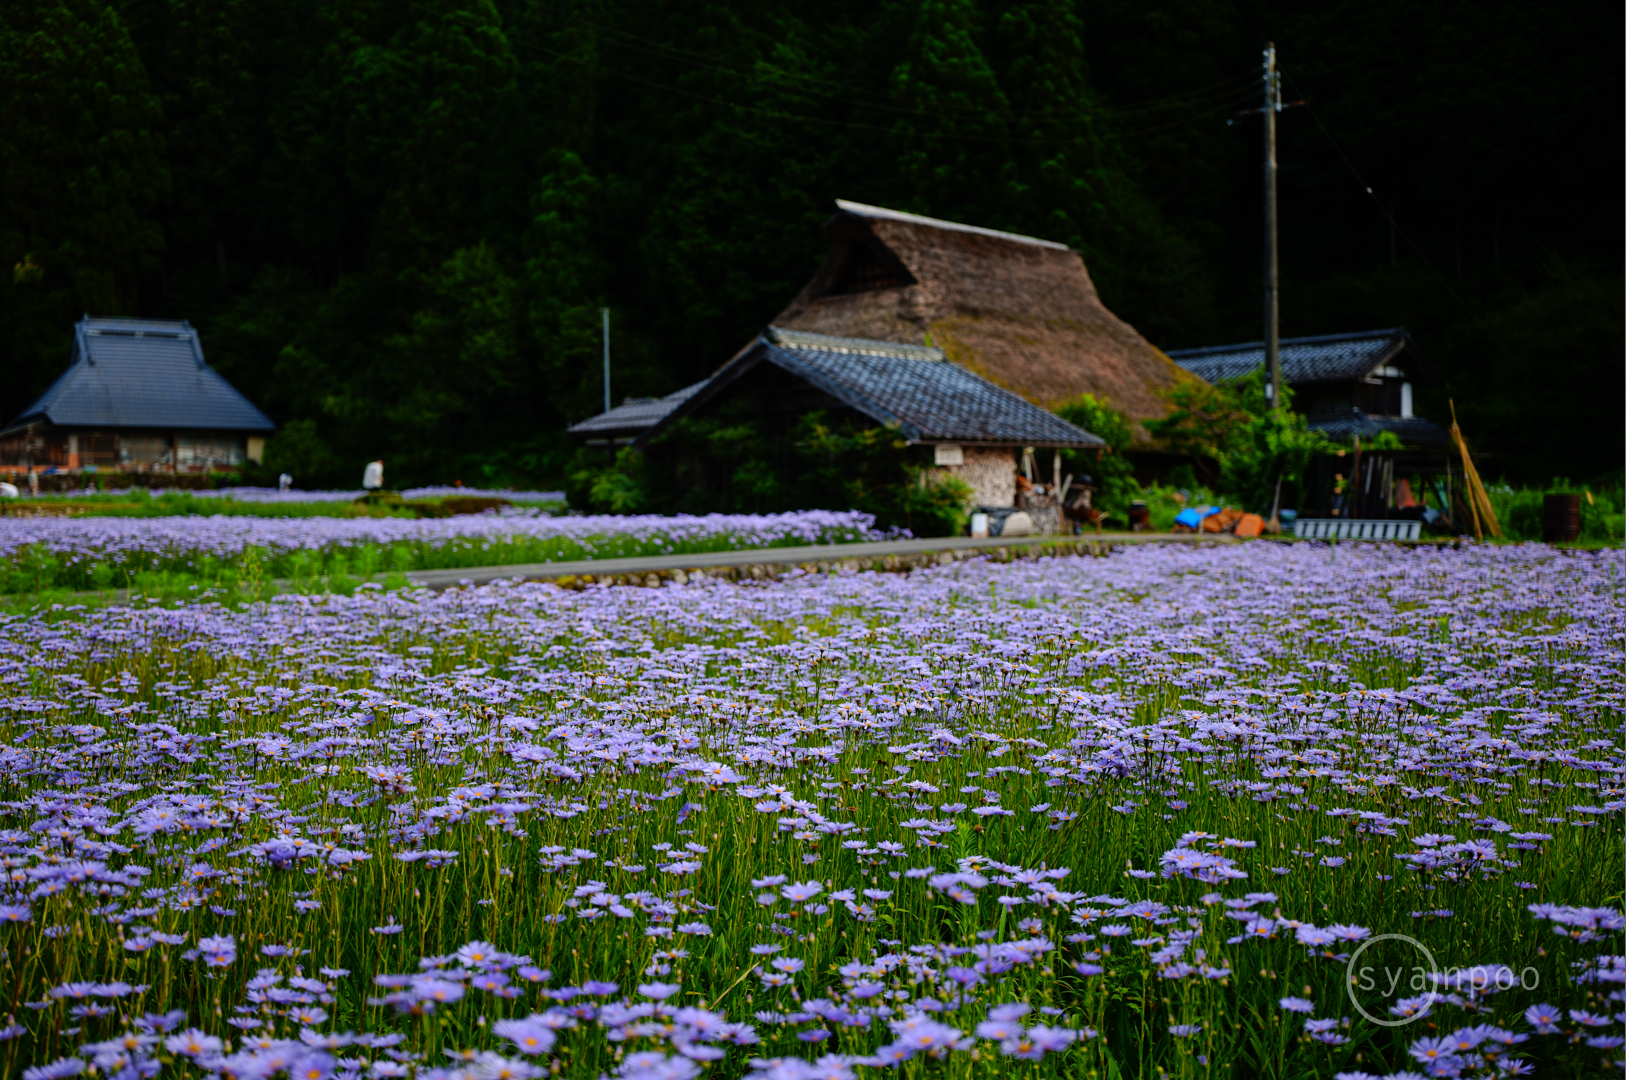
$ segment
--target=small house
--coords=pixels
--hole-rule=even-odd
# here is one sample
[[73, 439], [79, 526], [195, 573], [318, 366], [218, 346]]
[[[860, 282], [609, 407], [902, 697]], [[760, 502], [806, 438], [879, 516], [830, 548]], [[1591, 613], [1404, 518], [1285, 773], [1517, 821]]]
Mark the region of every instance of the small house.
[[[933, 346], [835, 336], [772, 326], [631, 442], [635, 448], [645, 448], [688, 417], [702, 417], [730, 402], [774, 432], [791, 431], [798, 419], [815, 410], [862, 425], [891, 428], [909, 446], [930, 446], [935, 467], [962, 477], [972, 487], [976, 505], [1007, 508], [1016, 504], [1018, 470], [1026, 460], [1029, 472], [1051, 472], [1050, 481], [1058, 482], [1061, 450], [1100, 451], [1103, 440], [949, 360], [944, 349]], [[1044, 470], [1041, 449], [1053, 452], [1049, 470]]]
[[86, 316], [75, 326], [70, 365], [48, 390], [0, 431], [0, 467], [43, 471], [196, 472], [240, 468], [246, 461], [258, 461], [275, 424], [205, 361], [197, 331], [186, 321], [99, 317]]
[[[1414, 414], [1414, 385], [1434, 379], [1434, 373], [1406, 329], [1398, 328], [1281, 340], [1279, 354], [1282, 381], [1292, 390], [1294, 408], [1305, 415], [1309, 424], [1335, 441], [1350, 442], [1357, 436], [1367, 440], [1389, 430], [1408, 446], [1443, 447], [1448, 439], [1445, 429]], [[1167, 354], [1187, 371], [1211, 383], [1242, 377], [1265, 366], [1264, 343], [1255, 343], [1171, 351]]]

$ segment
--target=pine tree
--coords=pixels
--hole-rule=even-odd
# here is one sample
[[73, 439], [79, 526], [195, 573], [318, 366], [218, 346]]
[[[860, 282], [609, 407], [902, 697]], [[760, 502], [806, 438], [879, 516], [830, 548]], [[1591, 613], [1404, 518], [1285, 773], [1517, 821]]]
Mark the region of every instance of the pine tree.
[[162, 118], [140, 59], [117, 12], [90, 0], [16, 0], [0, 6], [0, 174], [0, 315], [8, 329], [3, 338], [4, 369], [22, 376], [9, 388], [10, 406], [21, 407], [24, 394], [37, 392], [60, 372], [70, 324], [80, 313], [133, 314], [140, 275], [155, 268], [164, 238], [152, 212], [168, 181], [159, 126]]
[[972, 0], [920, 0], [903, 60], [894, 67], [889, 86], [896, 101], [912, 113], [892, 125], [897, 167], [917, 208], [939, 215], [950, 214], [961, 220], [988, 222], [996, 217], [997, 193], [1010, 178], [1009, 104], [978, 41], [981, 19]]

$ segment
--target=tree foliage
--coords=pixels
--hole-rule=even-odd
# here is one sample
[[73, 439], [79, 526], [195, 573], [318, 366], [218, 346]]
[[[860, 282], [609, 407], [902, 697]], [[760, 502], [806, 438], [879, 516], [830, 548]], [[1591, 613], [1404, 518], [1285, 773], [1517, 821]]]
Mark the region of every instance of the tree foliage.
[[[824, 255], [819, 226], [837, 196], [1058, 240], [1081, 250], [1107, 304], [1165, 349], [1258, 338], [1258, 124], [1234, 114], [1257, 100], [1258, 45], [1277, 41], [1291, 85], [1316, 111], [1284, 113], [1281, 125], [1284, 334], [1409, 325], [1445, 380], [1419, 389], [1420, 411], [1437, 419], [1452, 396], [1489, 470], [1591, 476], [1616, 465], [1622, 429], [1620, 145], [1594, 133], [1618, 128], [1618, 11], [1591, 3], [1403, 6], [1398, 0], [1277, 10], [1231, 0], [1180, 0], [1172, 6], [1059, 0], [775, 0], [734, 7], [658, 0], [362, 0], [15, 0], [0, 11], [0, 349], [0, 414], [14, 415], [61, 372], [71, 321], [83, 312], [187, 318], [200, 328], [210, 359], [314, 453], [302, 482], [347, 481], [371, 457], [390, 459], [396, 480], [562, 481], [574, 468], [563, 428], [601, 407], [599, 309], [612, 309], [615, 394], [667, 393], [714, 370], [797, 293]], [[1566, 424], [1586, 438], [1544, 439], [1547, 427]]]
[[1298, 495], [1313, 456], [1336, 449], [1321, 433], [1309, 427], [1305, 417], [1292, 411], [1292, 390], [1283, 386], [1283, 408], [1271, 409], [1265, 372], [1258, 370], [1242, 378], [1212, 384], [1179, 384], [1165, 393], [1173, 408], [1164, 420], [1147, 422], [1147, 429], [1171, 449], [1193, 457], [1208, 486], [1255, 512], [1270, 513], [1278, 489], [1290, 496]]

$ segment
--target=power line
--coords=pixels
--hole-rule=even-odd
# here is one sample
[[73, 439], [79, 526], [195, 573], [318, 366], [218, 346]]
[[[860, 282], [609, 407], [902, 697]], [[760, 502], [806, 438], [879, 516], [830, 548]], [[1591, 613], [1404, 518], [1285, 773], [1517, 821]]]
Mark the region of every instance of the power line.
[[[787, 121], [893, 134], [899, 134], [896, 128], [856, 121], [809, 116], [745, 104], [694, 91], [623, 72], [546, 46], [536, 45], [539, 50], [602, 75], [612, 76], [665, 92], [708, 103]], [[1010, 145], [1066, 144], [1082, 142], [1086, 134], [1048, 137], [1021, 137], [973, 134], [964, 132], [911, 132], [922, 137]], [[1179, 127], [1228, 110], [1239, 100], [1251, 100], [1251, 89], [1246, 98], [1227, 101], [1201, 113], [1150, 128], [1126, 131], [1115, 130], [1113, 134], [1123, 137], [1153, 134]], [[945, 114], [919, 113], [955, 123], [958, 118]], [[862, 107], [862, 103], [848, 102]]]
[[[764, 69], [789, 82], [807, 84], [801, 88], [784, 87], [802, 93], [860, 107], [945, 120], [985, 120], [992, 116], [1011, 122], [1044, 123], [1068, 123], [1209, 105], [1217, 94], [1225, 95], [1225, 102], [1189, 119], [1202, 119], [1252, 95], [1259, 77], [1253, 69], [1169, 97], [1121, 106], [1104, 106], [1090, 112], [1024, 113], [995, 107], [979, 110], [949, 107], [923, 108], [917, 99], [876, 92], [791, 71], [769, 64], [706, 57], [554, 8], [554, 12], [615, 39], [619, 47], [719, 72], [733, 73], [742, 71], [760, 75]], [[625, 74], [594, 63], [595, 69], [658, 88], [668, 88], [653, 80]], [[688, 96], [755, 111], [761, 110], [679, 88], [669, 88]], [[1182, 120], [1148, 129], [1154, 133], [1187, 121]], [[581, 64], [591, 63], [554, 50], [546, 50]], [[841, 93], [821, 91], [810, 87], [828, 87]], [[1004, 139], [998, 141], [1068, 141], [1072, 140], [1022, 140]], [[829, 122], [806, 117], [811, 122]]]
[[1316, 121], [1317, 125], [1366, 194], [1397, 234], [1401, 236], [1447, 292], [1471, 315], [1481, 323], [1485, 323], [1484, 317], [1463, 299], [1435, 267], [1422, 250], [1400, 226], [1381, 201], [1323, 122], [1306, 97], [1289, 76], [1284, 72], [1283, 76], [1293, 87], [1294, 91], [1304, 102], [1304, 106]]

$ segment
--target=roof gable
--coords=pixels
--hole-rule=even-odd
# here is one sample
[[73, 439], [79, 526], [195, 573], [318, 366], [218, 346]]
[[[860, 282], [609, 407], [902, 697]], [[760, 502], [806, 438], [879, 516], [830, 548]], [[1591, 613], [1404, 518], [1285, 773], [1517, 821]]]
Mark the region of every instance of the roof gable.
[[271, 432], [276, 426], [204, 360], [197, 332], [187, 322], [139, 319], [93, 318], [87, 316], [76, 325], [71, 365], [50, 388], [8, 425], [8, 430], [39, 421], [66, 427], [127, 428]]
[[897, 426], [908, 441], [1028, 446], [1101, 447], [1104, 441], [945, 359], [943, 351], [932, 347], [842, 337], [770, 327], [761, 338], [722, 369], [701, 389], [637, 439], [640, 446], [686, 415], [699, 410], [759, 364], [770, 364], [808, 383], [827, 396], [880, 424]]
[[[1315, 336], [1281, 340], [1279, 353], [1283, 379], [1293, 385], [1361, 379], [1405, 354], [1404, 362], [1412, 369], [1407, 374], [1420, 377], [1432, 374], [1405, 328], [1391, 328], [1364, 332]], [[1212, 383], [1244, 376], [1265, 364], [1263, 341], [1235, 345], [1170, 351], [1167, 355], [1186, 370]]]

